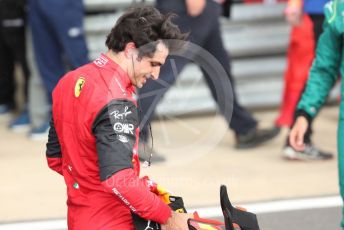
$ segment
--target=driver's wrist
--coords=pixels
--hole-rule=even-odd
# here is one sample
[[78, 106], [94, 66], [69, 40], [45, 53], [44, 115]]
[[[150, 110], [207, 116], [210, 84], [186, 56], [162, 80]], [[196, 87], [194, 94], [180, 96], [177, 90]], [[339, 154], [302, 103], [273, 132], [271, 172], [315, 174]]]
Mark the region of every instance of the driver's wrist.
[[170, 215], [165, 222], [166, 223], [161, 223], [164, 224], [168, 224], [173, 220], [174, 216], [175, 215], [173, 210], [171, 210]]

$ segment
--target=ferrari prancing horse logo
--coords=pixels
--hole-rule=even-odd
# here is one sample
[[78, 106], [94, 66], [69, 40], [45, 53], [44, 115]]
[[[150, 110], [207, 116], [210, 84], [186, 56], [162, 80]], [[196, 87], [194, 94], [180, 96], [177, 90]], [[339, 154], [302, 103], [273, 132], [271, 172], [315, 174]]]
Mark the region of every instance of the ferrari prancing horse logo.
[[85, 81], [84, 77], [79, 77], [79, 78], [76, 83], [74, 92], [75, 96], [75, 97], [79, 97], [82, 89], [84, 85]]

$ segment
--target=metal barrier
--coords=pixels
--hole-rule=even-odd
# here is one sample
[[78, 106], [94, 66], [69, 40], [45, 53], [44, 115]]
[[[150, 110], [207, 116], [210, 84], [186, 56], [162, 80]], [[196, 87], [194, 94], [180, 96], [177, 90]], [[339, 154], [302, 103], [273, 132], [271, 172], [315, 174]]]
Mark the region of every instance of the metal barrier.
[[[283, 11], [285, 4], [280, 3], [271, 5], [257, 4], [235, 4], [232, 8], [232, 15], [231, 20], [221, 19], [224, 43], [233, 58], [232, 63], [233, 74], [236, 80], [237, 91], [240, 101], [244, 106], [255, 107], [263, 107], [279, 105], [282, 91], [283, 73], [285, 66], [285, 52], [287, 45], [289, 34], [289, 26], [285, 22], [283, 16]], [[172, 114], [194, 113], [214, 111], [216, 107], [208, 89], [203, 81], [201, 73], [196, 66], [190, 64], [183, 71], [176, 84], [167, 94], [157, 108], [157, 113], [161, 115]], [[85, 24], [91, 59], [97, 57], [101, 52], [105, 52], [106, 48], [104, 44], [105, 37], [123, 10], [130, 5], [133, 1], [127, 0], [85, 0], [86, 8], [89, 12], [97, 12], [86, 16]], [[184, 92], [187, 88], [188, 92], [192, 88], [192, 94], [188, 96], [186, 104]], [[148, 5], [154, 2], [147, 0]]]

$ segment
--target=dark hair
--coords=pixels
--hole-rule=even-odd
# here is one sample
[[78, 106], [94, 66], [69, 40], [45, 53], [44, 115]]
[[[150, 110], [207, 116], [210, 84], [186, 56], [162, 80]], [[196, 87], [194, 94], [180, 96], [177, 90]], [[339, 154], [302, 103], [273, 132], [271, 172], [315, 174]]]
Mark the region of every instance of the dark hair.
[[[152, 56], [156, 49], [158, 40], [163, 40], [162, 41], [170, 51], [176, 51], [182, 47], [183, 42], [176, 42], [176, 40], [181, 41], [186, 40], [188, 34], [182, 33], [178, 27], [171, 20], [174, 15], [172, 14], [163, 15], [155, 8], [151, 6], [137, 6], [128, 9], [118, 20], [107, 37], [106, 42], [106, 46], [111, 50], [117, 53], [124, 50], [126, 45], [130, 42], [133, 42], [138, 49], [139, 47], [139, 56]], [[174, 40], [171, 42], [168, 40]]]

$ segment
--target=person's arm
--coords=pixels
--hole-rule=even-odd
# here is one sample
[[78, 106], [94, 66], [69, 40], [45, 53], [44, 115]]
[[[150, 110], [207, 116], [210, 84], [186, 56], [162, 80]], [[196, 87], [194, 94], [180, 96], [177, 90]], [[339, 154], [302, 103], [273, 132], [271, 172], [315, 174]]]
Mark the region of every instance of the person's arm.
[[133, 148], [136, 140], [135, 131], [138, 126], [138, 116], [136, 106], [131, 102], [127, 100], [114, 100], [107, 105], [97, 116], [93, 124], [93, 133], [96, 138], [96, 146], [98, 155], [100, 176], [100, 180], [106, 191], [115, 195], [134, 212], [143, 218], [155, 221], [162, 224], [166, 223], [171, 216], [171, 210], [168, 205], [164, 203], [158, 196], [151, 192], [146, 185], [144, 180], [140, 180], [134, 171], [132, 162]]
[[[336, 16], [341, 14], [341, 12], [336, 5], [337, 1], [332, 2], [334, 3], [328, 3], [325, 8], [325, 14], [324, 31], [322, 35], [320, 36], [316, 52], [316, 56], [309, 74], [309, 80], [308, 78], [306, 89], [302, 95], [300, 102], [299, 102], [296, 114], [297, 119], [290, 133], [289, 138], [290, 143], [295, 149], [300, 150], [304, 149], [303, 137], [309, 124], [316, 115], [325, 101], [331, 89], [335, 83], [338, 77], [341, 58], [341, 54], [343, 51], [342, 36], [338, 30], [337, 25]], [[339, 25], [343, 25], [340, 21]]]
[[51, 117], [49, 133], [48, 137], [48, 141], [46, 145], [46, 156], [48, 164], [49, 167], [53, 170], [57, 172], [62, 175], [62, 159], [61, 148], [56, 131], [53, 119]]

